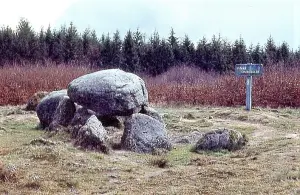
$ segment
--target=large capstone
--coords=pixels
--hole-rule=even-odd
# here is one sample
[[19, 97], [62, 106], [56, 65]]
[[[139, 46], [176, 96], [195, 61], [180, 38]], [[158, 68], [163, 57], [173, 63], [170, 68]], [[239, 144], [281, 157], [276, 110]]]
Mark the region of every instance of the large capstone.
[[128, 150], [140, 153], [151, 153], [156, 150], [162, 149], [171, 150], [171, 144], [167, 136], [165, 125], [159, 121], [151, 117], [144, 114], [136, 113], [138, 114], [133, 114], [130, 118], [125, 121], [125, 127], [123, 135], [121, 140], [121, 144], [122, 148]]
[[82, 76], [72, 81], [68, 86], [68, 95], [71, 99], [73, 101], [87, 108], [96, 112], [97, 117], [108, 116], [127, 116], [131, 115], [140, 111], [142, 106], [148, 104], [148, 93], [146, 89], [144, 81], [141, 78], [134, 74], [125, 72], [119, 69], [110, 69], [96, 72]]
[[67, 90], [61, 90], [59, 91], [54, 91], [50, 93], [41, 100], [36, 109], [37, 115], [40, 121], [41, 127], [44, 128], [48, 127], [53, 120], [55, 112], [61, 100], [64, 99], [65, 96], [67, 96]]

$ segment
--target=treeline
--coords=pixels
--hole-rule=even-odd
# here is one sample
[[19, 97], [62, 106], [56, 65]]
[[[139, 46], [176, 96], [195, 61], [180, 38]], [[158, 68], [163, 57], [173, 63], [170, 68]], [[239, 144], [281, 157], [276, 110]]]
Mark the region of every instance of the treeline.
[[80, 65], [94, 66], [105, 68], [118, 67], [131, 72], [144, 72], [153, 75], [157, 75], [178, 64], [182, 64], [193, 65], [207, 71], [212, 71], [224, 72], [234, 69], [234, 65], [240, 63], [262, 63], [265, 65], [275, 64], [281, 62], [288, 66], [300, 61], [300, 50], [293, 51], [285, 41], [277, 46], [270, 35], [265, 45], [251, 45], [247, 47], [242, 36], [232, 43], [221, 37], [213, 35], [211, 39], [203, 38], [195, 45], [186, 34], [183, 39], [178, 38], [172, 28], [167, 38], [160, 37], [158, 32], [154, 32], [148, 39], [144, 33], [138, 30], [134, 31], [128, 31], [122, 40], [119, 31], [112, 34], [104, 34], [99, 38], [94, 30], [87, 29], [83, 32], [78, 32], [77, 28], [71, 23], [67, 26], [61, 26], [60, 29], [52, 29], [50, 26], [46, 29], [42, 29], [38, 32], [34, 31], [29, 22], [25, 19], [21, 19], [15, 31], [10, 27], [2, 27], [0, 30], [0, 66], [14, 64], [20, 65], [37, 63], [45, 65], [49, 63]]

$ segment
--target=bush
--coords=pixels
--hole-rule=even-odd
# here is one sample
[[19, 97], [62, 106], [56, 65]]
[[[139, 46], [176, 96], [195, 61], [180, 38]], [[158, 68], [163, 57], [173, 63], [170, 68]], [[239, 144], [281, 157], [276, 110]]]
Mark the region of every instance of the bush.
[[[218, 74], [214, 72], [205, 72], [193, 67], [181, 66], [177, 66], [164, 73], [155, 77], [143, 76], [148, 89], [150, 102], [157, 104], [178, 104], [201, 105], [224, 106], [236, 106], [245, 105], [246, 94], [245, 93], [245, 78], [235, 76], [233, 72], [226, 74]], [[72, 80], [82, 75], [95, 71], [84, 67], [60, 66], [53, 66], [37, 67], [5, 67], [1, 69], [0, 80], [0, 105], [16, 105], [25, 104], [29, 98], [38, 91], [49, 91], [65, 89]], [[278, 107], [300, 107], [300, 66], [291, 67], [277, 66], [275, 65], [265, 69], [263, 76], [253, 78], [253, 89], [252, 94], [253, 106], [277, 108]]]

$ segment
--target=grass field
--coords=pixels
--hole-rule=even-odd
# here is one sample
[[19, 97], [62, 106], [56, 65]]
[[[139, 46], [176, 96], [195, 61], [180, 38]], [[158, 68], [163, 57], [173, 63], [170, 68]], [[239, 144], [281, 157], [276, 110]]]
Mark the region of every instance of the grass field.
[[[174, 145], [174, 149], [165, 156], [138, 154], [120, 150], [114, 150], [108, 155], [90, 151], [84, 151], [73, 147], [68, 136], [62, 133], [54, 134], [47, 133], [36, 129], [38, 121], [35, 112], [25, 112], [18, 106], [0, 107], [0, 194], [155, 194], [300, 194], [300, 188], [300, 109], [287, 109], [255, 108], [250, 112], [245, 111], [243, 107], [156, 107], [166, 122], [169, 135]], [[191, 153], [190, 149], [193, 144], [202, 133], [215, 128], [229, 128], [238, 130], [246, 134], [249, 138], [249, 142], [245, 148], [239, 151], [233, 152], [222, 151], [216, 152]], [[192, 144], [181, 144], [177, 141], [186, 137], [192, 140]], [[41, 144], [35, 141], [41, 137], [49, 141]]]

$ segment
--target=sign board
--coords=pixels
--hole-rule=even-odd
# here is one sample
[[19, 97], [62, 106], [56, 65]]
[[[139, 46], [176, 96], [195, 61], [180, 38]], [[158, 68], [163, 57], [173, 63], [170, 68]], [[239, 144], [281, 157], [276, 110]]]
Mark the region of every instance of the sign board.
[[263, 65], [261, 64], [237, 64], [235, 67], [235, 74], [238, 76], [261, 76], [263, 72]]
[[261, 64], [237, 64], [235, 67], [235, 74], [238, 76], [243, 76], [247, 77], [246, 82], [246, 110], [250, 111], [251, 110], [252, 102], [252, 76], [261, 76], [263, 73], [263, 65]]

